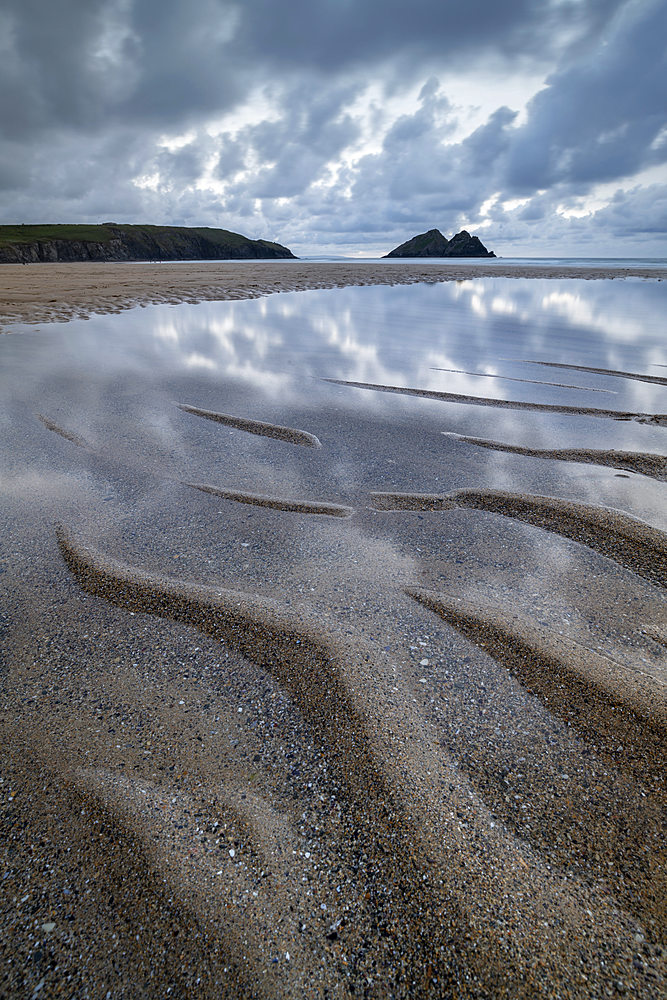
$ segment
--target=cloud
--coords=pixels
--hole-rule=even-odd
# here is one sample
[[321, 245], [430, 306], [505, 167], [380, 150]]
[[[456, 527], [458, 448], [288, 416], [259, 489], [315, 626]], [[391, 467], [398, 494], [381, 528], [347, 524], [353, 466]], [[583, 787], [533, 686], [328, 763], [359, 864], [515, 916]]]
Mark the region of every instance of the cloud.
[[[279, 120], [265, 123], [242, 131], [236, 139], [245, 143], [245, 157], [259, 164], [253, 177], [245, 183], [248, 197], [272, 199], [299, 195], [318, 179], [328, 164], [336, 161], [342, 151], [359, 137], [360, 126], [344, 108], [354, 99], [356, 89], [349, 86], [334, 87], [312, 96], [300, 84], [283, 96], [283, 115]], [[221, 136], [223, 156], [226, 136]]]
[[455, 5], [419, 0], [407, 5], [401, 0], [293, 0], [286, 7], [269, 0], [198, 0], [195, 9], [177, 0], [26, 0], [5, 0], [0, 18], [0, 96], [4, 134], [14, 137], [58, 127], [89, 129], [133, 121], [176, 128], [207, 113], [217, 114], [238, 104], [255, 84], [309, 79], [321, 82], [377, 72], [389, 78], [398, 71], [403, 80], [423, 78], [447, 65], [458, 68], [518, 58], [548, 64], [563, 44], [581, 43], [609, 17], [621, 0], [546, 0], [538, 6], [530, 0], [507, 0], [501, 5], [489, 0], [473, 0]]
[[60, 0], [47, 4], [34, 0], [7, 0], [0, 15], [2, 58], [0, 62], [0, 113], [4, 136], [14, 140], [63, 128], [96, 129], [101, 110], [109, 111], [122, 100], [137, 78], [138, 39], [134, 39], [122, 19], [122, 3], [98, 0], [82, 3], [77, 0]]
[[594, 50], [548, 77], [546, 87], [529, 102], [527, 123], [514, 135], [505, 175], [507, 188], [514, 193], [532, 192], [561, 182], [579, 186], [628, 176], [639, 169], [667, 159], [667, 143], [654, 148], [653, 144], [665, 124], [665, 95], [667, 91], [667, 57], [664, 40], [667, 36], [667, 7], [661, 2], [648, 2], [628, 3], [609, 26], [608, 31]]
[[[416, 232], [436, 225], [448, 233], [478, 226], [493, 247], [510, 237], [536, 246], [594, 232], [594, 240], [665, 240], [661, 212], [649, 219], [646, 173], [667, 159], [667, 133], [665, 112], [667, 9], [661, 0], [512, 0], [476, 0], [454, 5], [428, 0], [289, 0], [199, 0], [194, 7], [172, 0], [6, 0], [0, 13], [0, 185], [3, 221], [142, 221], [223, 226], [304, 249], [330, 246], [385, 251]], [[651, 196], [663, 205], [659, 182]]]
[[549, 1], [537, 7], [531, 0], [508, 0], [501, 6], [488, 0], [472, 0], [456, 8], [426, 0], [414, 0], [409, 6], [396, 0], [291, 0], [287, 7], [272, 0], [198, 0], [194, 9], [178, 0], [32, 0], [5, 0], [0, 18], [0, 107], [4, 135], [13, 138], [61, 127], [95, 130], [115, 122], [177, 128], [208, 113], [217, 114], [239, 103], [256, 82], [312, 76], [321, 81], [352, 72], [374, 72], [384, 65], [400, 66], [402, 74], [419, 75], [427, 64], [455, 63], [474, 58], [542, 57], [572, 21], [585, 33], [589, 19], [586, 4]]
[[628, 192], [618, 190], [608, 205], [597, 213], [597, 223], [607, 229], [620, 240], [631, 236], [641, 238], [652, 237], [667, 232], [667, 185], [653, 185], [646, 187], [637, 187]]
[[4, 58], [0, 63], [0, 109], [5, 133], [14, 137], [65, 128], [93, 133], [117, 124], [139, 123], [170, 128], [233, 105], [243, 95], [248, 77], [225, 56], [238, 17], [234, 7], [211, 0], [197, 0], [197, 17], [179, 0], [54, 0], [46, 5], [40, 0], [6, 0], [2, 16]]
[[460, 66], [470, 60], [471, 53], [475, 59], [541, 59], [559, 45], [564, 36], [581, 38], [599, 29], [600, 24], [619, 4], [613, 0], [589, 3], [546, 0], [538, 5], [530, 0], [506, 0], [502, 5], [484, 0], [469, 0], [464, 4], [451, 4], [422, 0], [346, 0], [291, 0], [288, 10], [276, 6], [273, 0], [256, 0], [251, 4], [239, 4], [240, 20], [236, 41], [245, 57], [265, 59], [271, 67], [285, 72], [295, 68], [326, 74], [362, 70], [388, 62], [406, 72], [446, 64]]

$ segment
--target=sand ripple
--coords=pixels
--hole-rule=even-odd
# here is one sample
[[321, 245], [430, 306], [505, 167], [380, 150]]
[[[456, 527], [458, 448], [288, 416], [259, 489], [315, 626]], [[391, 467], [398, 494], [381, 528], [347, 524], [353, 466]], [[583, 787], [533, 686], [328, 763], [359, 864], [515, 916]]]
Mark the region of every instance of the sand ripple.
[[347, 506], [339, 504], [324, 502], [288, 499], [230, 489], [223, 489], [207, 484], [187, 483], [186, 485], [203, 492], [238, 502], [278, 510], [307, 514], [324, 515], [343, 518], [348, 517], [353, 513], [353, 509]]
[[312, 707], [315, 695], [319, 711], [326, 705], [326, 717], [336, 734], [341, 737], [343, 762], [351, 761], [366, 741], [343, 686], [335, 671], [335, 654], [329, 642], [315, 624], [283, 608], [274, 600], [230, 589], [205, 587], [151, 574], [119, 562], [76, 543], [60, 525], [57, 529], [58, 544], [64, 559], [84, 589], [124, 607], [186, 623], [221, 641], [264, 668], [285, 686], [307, 715]]
[[561, 363], [542, 361], [533, 361], [522, 359], [517, 359], [524, 363], [569, 370], [575, 370], [599, 374], [661, 385], [667, 385], [667, 378], [663, 377], [622, 371], [590, 366], [585, 366]]
[[47, 429], [55, 433], [79, 447], [88, 449], [90, 447], [86, 441], [79, 435], [62, 427], [50, 419], [39, 413], [35, 415]]
[[319, 440], [315, 435], [305, 431], [288, 427], [216, 412], [185, 404], [177, 404], [181, 410], [222, 424], [249, 433], [284, 441], [292, 444], [318, 448], [322, 446]]
[[572, 449], [537, 449], [474, 437], [465, 436], [452, 432], [441, 432], [446, 436], [480, 447], [505, 453], [545, 459], [577, 462], [611, 467], [641, 474], [660, 481], [667, 481], [667, 456], [650, 453], [609, 450], [597, 450], [576, 448]]
[[580, 415], [626, 421], [631, 420], [644, 424], [667, 426], [667, 414], [655, 414], [566, 405], [496, 399], [485, 397], [451, 393], [424, 389], [392, 386], [330, 378], [326, 378], [322, 381], [334, 384], [388, 393], [394, 393], [442, 401], [506, 409], [524, 410], [538, 412]]
[[505, 376], [494, 373], [478, 372], [466, 370], [434, 367], [431, 370], [467, 375], [477, 377], [483, 377], [537, 385], [545, 385], [560, 388], [578, 389], [579, 390], [614, 394], [615, 390], [570, 384]]
[[531, 619], [515, 607], [508, 609], [472, 601], [453, 595], [413, 588], [408, 592], [424, 606], [428, 607], [503, 664], [529, 688], [547, 702], [550, 710], [557, 712], [599, 743], [602, 738], [606, 741], [611, 756], [615, 758], [620, 738], [624, 745], [624, 763], [632, 762], [642, 770], [644, 779], [654, 784], [667, 766], [667, 687], [661, 678], [652, 673], [628, 666], [589, 648]]
[[599, 507], [555, 497], [491, 490], [468, 489], [441, 494], [430, 494], [375, 492], [371, 494], [373, 505], [379, 510], [437, 511], [460, 507], [489, 512], [516, 519], [561, 535], [580, 543], [610, 558], [641, 576], [662, 587], [667, 587], [667, 534], [634, 517], [614, 509]]
[[[617, 967], [632, 953], [631, 924], [603, 899], [557, 873], [526, 843], [492, 821], [487, 808], [441, 745], [441, 730], [432, 719], [417, 676], [401, 663], [401, 681], [376, 645], [343, 639], [332, 623], [255, 594], [179, 581], [124, 564], [85, 545], [61, 526], [56, 530], [60, 552], [83, 590], [129, 611], [148, 613], [194, 626], [260, 665], [290, 693], [328, 749], [331, 786], [316, 820], [308, 816], [302, 796], [287, 813], [246, 783], [221, 787], [194, 782], [190, 799], [147, 776], [139, 778], [100, 768], [80, 770], [77, 780], [110, 808], [146, 843], [151, 862], [175, 895], [186, 898], [201, 920], [224, 917], [225, 941], [211, 938], [211, 947], [230, 949], [247, 974], [270, 968], [259, 996], [355, 996], [382, 969], [381, 989], [367, 990], [367, 996], [545, 997], [582, 974], [581, 939], [586, 936], [588, 951]], [[316, 833], [321, 872], [315, 881], [303, 876], [303, 832], [305, 820]], [[319, 883], [330, 885], [318, 934], [311, 930]], [[600, 986], [606, 975], [587, 959], [586, 976]], [[235, 815], [244, 843], [218, 819]], [[440, 611], [427, 594], [416, 591], [418, 602]], [[637, 682], [637, 716], [647, 694]]]

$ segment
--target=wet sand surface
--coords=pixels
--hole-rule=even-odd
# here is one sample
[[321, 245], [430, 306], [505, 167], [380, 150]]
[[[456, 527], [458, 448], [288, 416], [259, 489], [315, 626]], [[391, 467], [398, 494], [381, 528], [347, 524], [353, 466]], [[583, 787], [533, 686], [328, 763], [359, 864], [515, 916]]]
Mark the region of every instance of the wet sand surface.
[[[661, 997], [665, 992], [665, 752], [667, 661], [665, 468], [667, 389], [635, 377], [665, 360], [661, 328], [667, 285], [579, 281], [518, 281], [482, 278], [447, 287], [365, 288], [287, 294], [258, 301], [147, 309], [34, 330], [16, 326], [0, 343], [1, 413], [0, 698], [3, 887], [1, 997]], [[507, 355], [509, 349], [595, 374], [613, 411], [588, 408], [586, 388], [526, 383], [507, 400], [500, 372], [487, 397], [476, 397], [469, 370]], [[627, 300], [628, 316], [641, 312], [642, 339], [613, 327]], [[572, 297], [572, 320], [562, 320], [563, 296]]]
[[[481, 276], [558, 279], [566, 278], [609, 279], [610, 269], [595, 267], [584, 268], [566, 265], [524, 266], [494, 262], [385, 261], [364, 263], [309, 263], [297, 261], [262, 262], [125, 263], [2, 265], [0, 272], [0, 330], [13, 323], [39, 323], [87, 317], [97, 313], [117, 312], [139, 305], [245, 299], [286, 291], [378, 284], [402, 284], [465, 280]], [[613, 268], [614, 278], [636, 277], [657, 280], [667, 279], [667, 270], [638, 266]]]

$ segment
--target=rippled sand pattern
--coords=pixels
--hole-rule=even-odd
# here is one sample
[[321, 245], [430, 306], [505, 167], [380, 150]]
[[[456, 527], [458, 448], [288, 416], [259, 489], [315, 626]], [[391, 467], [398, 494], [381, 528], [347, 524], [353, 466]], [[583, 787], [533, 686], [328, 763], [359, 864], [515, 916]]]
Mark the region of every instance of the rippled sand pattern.
[[401, 510], [428, 511], [447, 510], [457, 507], [470, 508], [524, 521], [532, 525], [557, 533], [596, 550], [662, 587], [667, 586], [667, 534], [619, 511], [606, 508], [599, 508], [555, 497], [538, 496], [489, 490], [462, 490], [440, 495], [397, 493], [372, 493], [373, 502], [378, 510]]
[[[484, 994], [516, 995], [516, 976], [525, 977], [527, 995], [541, 992], [550, 978], [577, 962], [578, 936], [582, 931], [596, 939], [600, 929], [588, 923], [585, 902], [562, 881], [536, 866], [536, 859], [490, 827], [484, 808], [460, 776], [441, 752], [427, 712], [393, 685], [391, 695], [375, 689], [383, 668], [372, 648], [357, 640], [350, 643], [337, 630], [251, 594], [189, 585], [179, 580], [155, 576], [93, 551], [59, 526], [57, 536], [62, 555], [84, 590], [132, 612], [153, 614], [192, 625], [262, 666], [289, 692], [326, 745], [329, 764], [339, 773], [333, 797], [342, 829], [330, 831], [331, 844], [317, 844], [320, 857], [336, 858], [336, 877], [350, 885], [357, 876], [357, 863], [345, 864], [345, 840], [351, 835], [364, 860], [361, 874], [367, 887], [365, 897], [336, 909], [336, 918], [322, 929], [321, 940], [308, 938], [295, 949], [283, 931], [285, 905], [312, 921], [309, 902], [299, 891], [298, 830], [262, 797], [231, 804], [244, 823], [243, 867], [216, 871], [219, 821], [202, 818], [202, 807], [179, 796], [177, 813], [160, 785], [126, 779], [104, 771], [82, 772], [79, 781], [129, 817], [143, 818], [153, 832], [153, 851], [181, 857], [176, 882], [183, 892], [205, 893], [211, 879], [225, 875], [217, 906], [242, 906], [250, 891], [256, 903], [237, 926], [233, 917], [230, 926], [247, 952], [243, 961], [262, 967], [273, 955], [291, 947], [290, 966], [275, 970], [269, 995], [294, 995], [315, 990], [340, 991], [344, 975], [327, 954], [327, 944], [345, 938], [347, 948], [384, 965], [383, 982], [406, 994], [452, 989], [469, 975]], [[567, 643], [546, 642], [546, 653], [526, 627], [504, 633], [487, 618], [482, 625], [485, 636], [496, 636], [500, 661], [517, 645], [519, 658], [528, 648], [546, 671], [567, 664], [573, 653]], [[629, 701], [632, 717], [664, 729], [665, 711], [651, 705], [651, 683], [635, 678]], [[602, 688], [608, 665], [591, 653], [579, 673]], [[378, 939], [371, 929], [380, 915], [365, 905], [376, 901], [376, 879], [388, 890]], [[553, 906], [558, 907], [560, 930], [554, 937], [538, 937], [533, 929], [548, 922]], [[283, 870], [281, 881], [257, 882], [257, 865], [268, 863]], [[445, 603], [415, 590], [414, 597], [445, 617]], [[597, 915], [609, 933], [617, 918], [598, 906]], [[187, 818], [194, 813], [209, 832], [204, 838], [196, 836], [201, 828]], [[452, 933], [458, 938], [455, 955], [443, 946]], [[194, 858], [184, 849], [194, 838], [199, 846]], [[501, 942], [511, 933], [513, 949], [507, 954]], [[400, 955], [412, 971], [406, 974], [395, 962]], [[537, 958], [540, 974], [525, 971]], [[645, 905], [656, 905], [644, 886]], [[462, 612], [453, 623], [471, 620]], [[203, 913], [208, 908], [202, 900], [195, 904]], [[438, 789], [450, 786], [444, 801]], [[236, 848], [222, 852], [234, 859]]]
[[[261, 998], [526, 1000], [628, 996], [651, 1000], [664, 996], [667, 890], [664, 830], [667, 717], [667, 535], [656, 525], [667, 464], [661, 439], [667, 416], [439, 392], [321, 376], [346, 370], [311, 367], [313, 398], [305, 401], [300, 371], [291, 402], [281, 388], [272, 398], [217, 369], [198, 382], [170, 369], [164, 380], [113, 381], [109, 413], [88, 402], [93, 445], [26, 403], [4, 458], [0, 625], [6, 625], [0, 681], [3, 702], [0, 842], [4, 860], [0, 996]], [[593, 449], [578, 441], [581, 420], [560, 448], [537, 448], [443, 430], [439, 407], [423, 407], [420, 398], [487, 408], [456, 428], [513, 438], [524, 417], [498, 431], [495, 408], [539, 411], [545, 441], [567, 432], [558, 414], [606, 418]], [[47, 378], [43, 413], [70, 412]], [[417, 398], [402, 400], [346, 392], [353, 387]], [[363, 398], [373, 405], [360, 411], [344, 397]], [[188, 398], [208, 401], [210, 409], [172, 401]], [[627, 498], [627, 511], [610, 506], [608, 497]], [[87, 428], [85, 413], [64, 422]], [[607, 468], [642, 474], [617, 479]], [[500, 463], [492, 451], [519, 457]]]
[[336, 676], [334, 654], [314, 624], [281, 608], [276, 602], [241, 592], [193, 586], [173, 579], [157, 577], [100, 555], [84, 546], [76, 544], [59, 525], [56, 531], [59, 546], [65, 560], [86, 590], [131, 610], [155, 614], [190, 624], [235, 648], [243, 655], [259, 663], [287, 687], [307, 714], [316, 702], [318, 710], [325, 704], [324, 716], [336, 733], [341, 762], [348, 767], [360, 749], [367, 744], [351, 706], [344, 686]]
[[609, 706], [616, 706], [623, 714], [624, 763], [642, 771], [644, 780], [660, 783], [667, 763], [667, 676], [649, 673], [635, 666], [629, 667], [567, 638], [553, 629], [546, 628], [517, 610], [474, 603], [451, 595], [415, 589], [409, 591], [415, 599], [438, 614], [478, 645], [502, 662], [526, 684], [547, 702], [551, 711], [558, 711], [568, 722], [585, 731], [597, 741], [606, 740], [612, 758], [619, 742], [619, 726]]
[[[500, 261], [478, 263], [395, 261], [340, 263], [313, 263], [298, 261], [254, 262], [140, 263], [95, 263], [12, 265], [2, 265], [3, 284], [0, 293], [0, 330], [10, 323], [44, 323], [125, 310], [138, 305], [247, 299], [293, 290], [334, 288], [358, 285], [386, 285], [459, 281], [491, 274], [518, 279], [529, 277], [551, 279], [574, 278], [597, 279], [609, 277], [609, 269], [600, 267], [580, 268], [565, 265], [528, 267]], [[667, 278], [666, 269], [648, 269], [640, 265], [615, 268], [614, 277]]]

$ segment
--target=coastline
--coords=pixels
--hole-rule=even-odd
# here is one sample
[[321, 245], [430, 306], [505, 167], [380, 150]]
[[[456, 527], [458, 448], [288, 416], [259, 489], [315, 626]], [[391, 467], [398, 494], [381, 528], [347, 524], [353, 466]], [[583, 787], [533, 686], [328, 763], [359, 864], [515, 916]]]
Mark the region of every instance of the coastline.
[[594, 280], [628, 278], [667, 279], [667, 268], [649, 268], [641, 265], [612, 267], [561, 265], [532, 265], [504, 264], [499, 261], [461, 264], [455, 261], [310, 262], [283, 260], [277, 261], [253, 261], [141, 263], [137, 262], [1, 265], [0, 332], [10, 325], [60, 322], [89, 317], [94, 314], [116, 313], [138, 306], [256, 298], [278, 292], [366, 285], [429, 283], [468, 280], [483, 277], [558, 279], [571, 278]]

